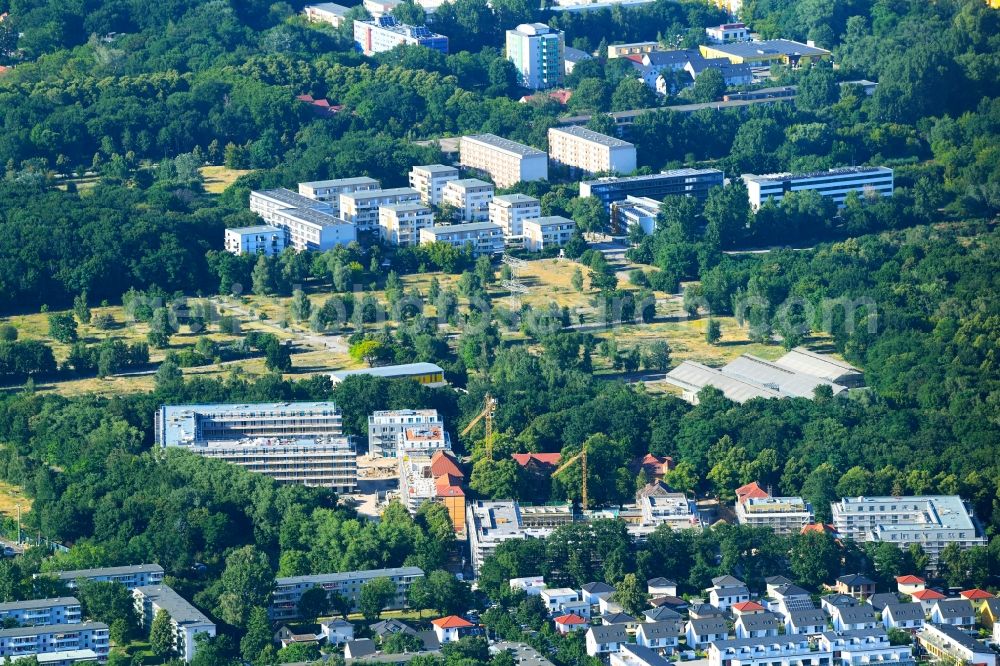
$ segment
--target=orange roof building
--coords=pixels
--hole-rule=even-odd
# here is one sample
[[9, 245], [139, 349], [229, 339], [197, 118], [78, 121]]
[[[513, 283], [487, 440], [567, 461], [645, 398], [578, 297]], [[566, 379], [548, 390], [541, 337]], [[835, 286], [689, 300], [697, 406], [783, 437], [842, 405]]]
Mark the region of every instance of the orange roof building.
[[733, 611], [738, 614], [749, 614], [766, 611], [766, 609], [759, 603], [752, 601], [747, 601], [734, 604], [732, 606]]
[[987, 591], [977, 588], [961, 591], [960, 596], [971, 601], [978, 601], [986, 599], [994, 598], [994, 595]]
[[738, 488], [736, 490], [737, 501], [741, 503], [751, 498], [756, 498], [763, 499], [771, 496], [755, 481]]
[[895, 580], [899, 583], [906, 585], [924, 584], [927, 582], [923, 578], [913, 575], [904, 575], [902, 576], [897, 576]]
[[571, 613], [554, 618], [554, 624], [558, 632], [564, 634], [588, 627], [588, 622], [585, 618], [573, 613]]
[[910, 595], [915, 599], [922, 601], [933, 601], [946, 599], [945, 595], [935, 590], [929, 589], [918, 591]]
[[474, 626], [471, 622], [459, 616], [452, 615], [433, 620], [432, 623], [434, 626], [446, 629], [457, 628], [470, 628]]
[[557, 469], [561, 460], [561, 453], [516, 453], [512, 455], [513, 460], [521, 467], [528, 471], [540, 474], [547, 474], [549, 475]]
[[434, 479], [445, 475], [464, 480], [465, 476], [458, 464], [456, 459], [449, 453], [444, 451], [436, 451], [431, 458], [431, 473]]

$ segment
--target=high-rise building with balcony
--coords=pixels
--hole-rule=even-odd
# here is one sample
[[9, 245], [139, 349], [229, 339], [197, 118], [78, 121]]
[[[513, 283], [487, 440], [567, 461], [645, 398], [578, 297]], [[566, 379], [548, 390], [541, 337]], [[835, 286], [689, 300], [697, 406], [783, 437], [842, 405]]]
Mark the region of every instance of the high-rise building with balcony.
[[506, 58], [511, 61], [518, 72], [520, 81], [523, 86], [535, 90], [553, 88], [562, 84], [564, 75], [564, 54], [565, 48], [564, 33], [541, 23], [520, 24], [515, 29], [506, 31]]

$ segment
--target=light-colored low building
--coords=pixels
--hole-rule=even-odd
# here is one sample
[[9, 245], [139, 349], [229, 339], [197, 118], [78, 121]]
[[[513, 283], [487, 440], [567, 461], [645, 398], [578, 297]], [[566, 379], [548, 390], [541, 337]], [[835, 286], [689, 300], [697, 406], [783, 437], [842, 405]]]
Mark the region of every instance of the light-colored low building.
[[432, 226], [434, 222], [434, 213], [426, 204], [415, 202], [403, 202], [405, 203], [389, 204], [379, 207], [379, 224], [380, 236], [383, 241], [392, 245], [405, 247], [419, 245], [419, 230]]
[[778, 203], [790, 192], [807, 191], [814, 191], [827, 198], [831, 199], [838, 207], [842, 207], [848, 194], [853, 192], [863, 196], [871, 196], [892, 197], [894, 188], [894, 170], [887, 167], [872, 167], [856, 166], [804, 173], [743, 174], [741, 177], [746, 185], [751, 206], [756, 209], [769, 200]]
[[534, 251], [541, 251], [565, 245], [574, 235], [576, 228], [576, 221], [560, 216], [548, 216], [523, 220], [522, 224], [525, 250]]
[[421, 230], [420, 234], [421, 244], [428, 243], [443, 242], [460, 249], [471, 244], [473, 256], [490, 256], [502, 253], [504, 246], [503, 228], [489, 222], [473, 222], [463, 224], [436, 226]]
[[494, 195], [494, 186], [490, 183], [474, 178], [450, 180], [443, 185], [441, 200], [443, 206], [449, 206], [455, 209], [463, 221], [474, 222], [488, 221], [489, 213], [489, 204], [492, 200]]
[[716, 640], [711, 642], [708, 648], [708, 666], [804, 666], [808, 664], [833, 664], [833, 652], [814, 646], [805, 636], [778, 636], [774, 637]]
[[420, 194], [411, 187], [369, 190], [340, 193], [339, 198], [339, 208], [342, 219], [355, 225], [359, 231], [368, 231], [378, 229], [379, 219], [379, 208], [383, 206], [408, 202], [420, 202]]
[[978, 666], [997, 666], [996, 653], [987, 645], [955, 627], [938, 625], [928, 622], [916, 635], [917, 643], [934, 660], [945, 663], [974, 664]]
[[629, 233], [633, 227], [639, 227], [647, 236], [652, 234], [656, 231], [657, 218], [659, 214], [662, 202], [648, 197], [639, 197], [628, 195], [624, 201], [611, 202], [611, 219], [612, 227], [616, 233]]
[[462, 137], [460, 144], [460, 164], [488, 175], [499, 188], [511, 187], [519, 182], [546, 180], [548, 176], [548, 159], [546, 153], [535, 148], [491, 134], [481, 134]]
[[660, 50], [661, 47], [658, 41], [645, 41], [647, 42], [626, 43], [610, 44], [607, 48], [607, 58], [612, 59], [645, 54]]
[[605, 173], [613, 173], [628, 174], [636, 170], [636, 150], [634, 145], [621, 139], [602, 134], [581, 126], [552, 127], [548, 131], [548, 146], [549, 158], [552, 163], [588, 174]]
[[378, 180], [365, 176], [304, 182], [298, 184], [298, 193], [310, 199], [326, 203], [331, 207], [331, 213], [335, 216], [339, 216], [340, 208], [339, 198], [341, 194], [354, 192], [380, 190], [380, 184]]
[[800, 497], [772, 497], [760, 498], [752, 497], [735, 504], [735, 511], [738, 523], [758, 527], [769, 527], [776, 533], [782, 535], [792, 535], [799, 534], [804, 526], [813, 522], [813, 514], [811, 505]]
[[201, 633], [211, 637], [216, 635], [216, 625], [202, 613], [168, 586], [164, 585], [136, 587], [133, 592], [136, 612], [143, 627], [149, 631], [158, 612], [163, 611], [169, 615], [174, 637], [174, 649], [177, 655], [186, 662], [191, 662], [197, 652], [196, 637]]
[[392, 457], [396, 456], [398, 441], [406, 429], [431, 427], [435, 426], [443, 428], [443, 422], [436, 409], [422, 409], [420, 410], [382, 410], [374, 412], [368, 419], [368, 431], [369, 453], [374, 456], [387, 457]]
[[540, 201], [536, 198], [528, 195], [516, 193], [517, 194], [495, 195], [489, 205], [489, 221], [500, 226], [503, 230], [504, 237], [509, 239], [523, 236], [523, 220], [541, 217]]
[[324, 22], [338, 28], [346, 22], [346, 14], [349, 8], [335, 3], [316, 3], [318, 4], [306, 5], [303, 10], [303, 13], [310, 22]]
[[37, 660], [39, 666], [75, 666], [79, 664], [95, 664], [103, 660], [100, 656], [92, 649], [81, 649], [77, 650], [62, 650], [55, 652], [51, 652], [35, 654], [26, 654], [10, 657], [12, 663], [16, 663], [30, 659]]
[[353, 376], [370, 376], [388, 379], [406, 379], [415, 381], [422, 385], [433, 388], [446, 386], [447, 382], [444, 377], [444, 370], [436, 364], [426, 362], [381, 366], [351, 370], [337, 371], [329, 374], [334, 386]]
[[440, 425], [435, 424], [431, 425], [420, 425], [408, 427], [401, 432], [397, 441], [396, 456], [401, 457], [408, 455], [430, 455], [438, 451], [451, 451], [451, 443], [449, 433]]
[[59, 652], [83, 650], [91, 650], [97, 654], [100, 661], [106, 661], [109, 650], [109, 626], [101, 622], [84, 622], [82, 623], [10, 628], [0, 630], [0, 658], [34, 655]]
[[432, 32], [425, 25], [417, 26], [405, 24], [398, 21], [391, 15], [383, 15], [368, 21], [354, 20], [353, 29], [355, 46], [365, 54], [369, 56], [391, 50], [402, 45], [423, 46], [448, 55], [448, 37]]
[[287, 234], [285, 230], [271, 225], [259, 225], [255, 226], [225, 229], [224, 241], [226, 251], [236, 255], [253, 254], [261, 254], [272, 257], [281, 253], [286, 246], [286, 238]]
[[72, 590], [76, 588], [80, 580], [95, 582], [113, 582], [121, 584], [130, 589], [140, 586], [157, 584], [163, 581], [164, 569], [159, 564], [140, 564], [121, 566], [51, 572], [34, 576], [52, 576]]
[[746, 41], [750, 40], [750, 34], [745, 24], [740, 22], [735, 22], [705, 28], [705, 32], [708, 39], [713, 43], [720, 44], [733, 42]]
[[643, 525], [655, 527], [664, 524], [669, 525], [673, 530], [699, 528], [701, 524], [696, 502], [682, 493], [671, 493], [664, 495], [648, 495], [642, 498], [641, 502], [642, 520]]
[[58, 597], [54, 598], [38, 599], [0, 603], [0, 621], [17, 623], [15, 626], [38, 626], [68, 624], [75, 624], [81, 622], [81, 609], [80, 602], [74, 597]]
[[357, 612], [360, 592], [364, 584], [377, 578], [387, 578], [396, 585], [396, 593], [384, 608], [389, 610], [406, 608], [409, 589], [413, 581], [424, 576], [423, 570], [417, 567], [398, 567], [400, 568], [378, 569], [277, 578], [269, 612], [272, 621], [279, 622], [299, 618], [298, 603], [305, 591], [318, 587], [329, 593], [335, 592], [348, 600], [351, 604], [351, 612]]
[[459, 179], [460, 175], [458, 168], [439, 164], [413, 166], [409, 174], [409, 186], [420, 193], [420, 198], [425, 204], [437, 206], [441, 204], [443, 188], [447, 182]]

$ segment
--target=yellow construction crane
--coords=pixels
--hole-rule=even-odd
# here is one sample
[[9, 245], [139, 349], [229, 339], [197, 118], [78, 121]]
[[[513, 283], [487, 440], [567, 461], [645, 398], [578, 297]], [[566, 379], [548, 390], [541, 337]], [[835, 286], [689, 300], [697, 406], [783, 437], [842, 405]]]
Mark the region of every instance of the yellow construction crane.
[[581, 495], [581, 506], [584, 511], [588, 508], [588, 480], [587, 457], [586, 449], [582, 449], [580, 452], [573, 456], [560, 466], [551, 476], [555, 476], [565, 470], [579, 459], [581, 462], [582, 484]]
[[480, 412], [461, 432], [461, 436], [467, 435], [480, 421], [485, 419], [485, 437], [487, 456], [492, 461], [493, 457], [493, 416], [498, 402], [494, 399], [491, 394], [487, 393], [484, 399], [483, 408]]

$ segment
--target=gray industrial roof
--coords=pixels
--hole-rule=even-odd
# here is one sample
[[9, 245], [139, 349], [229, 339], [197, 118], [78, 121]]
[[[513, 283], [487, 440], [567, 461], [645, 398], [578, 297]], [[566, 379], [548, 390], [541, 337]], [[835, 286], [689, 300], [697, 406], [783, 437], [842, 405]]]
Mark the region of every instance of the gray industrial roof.
[[281, 203], [290, 208], [317, 207], [328, 207], [328, 204], [309, 198], [285, 188], [276, 188], [270, 190], [252, 191], [251, 194], [259, 195]]
[[767, 54], [776, 54], [806, 56], [828, 55], [830, 52], [824, 49], [785, 39], [768, 40], [751, 42], [737, 42], [725, 44], [711, 45], [713, 50], [734, 56], [743, 57], [752, 57]]
[[845, 362], [828, 355], [819, 354], [801, 347], [796, 347], [774, 362], [775, 364], [792, 370], [805, 373], [834, 382], [845, 375], [862, 373], [859, 369]]
[[711, 386], [720, 390], [728, 399], [741, 403], [756, 398], [780, 398], [781, 394], [777, 391], [741, 378], [725, 375], [721, 371], [693, 361], [684, 361], [665, 375], [665, 381], [684, 390], [696, 393], [707, 386]]
[[722, 368], [722, 372], [729, 375], [735, 375], [776, 390], [786, 396], [812, 398], [816, 387], [823, 385], [829, 386], [834, 394], [841, 392], [845, 388], [821, 378], [791, 370], [749, 354], [743, 354], [732, 361]]

